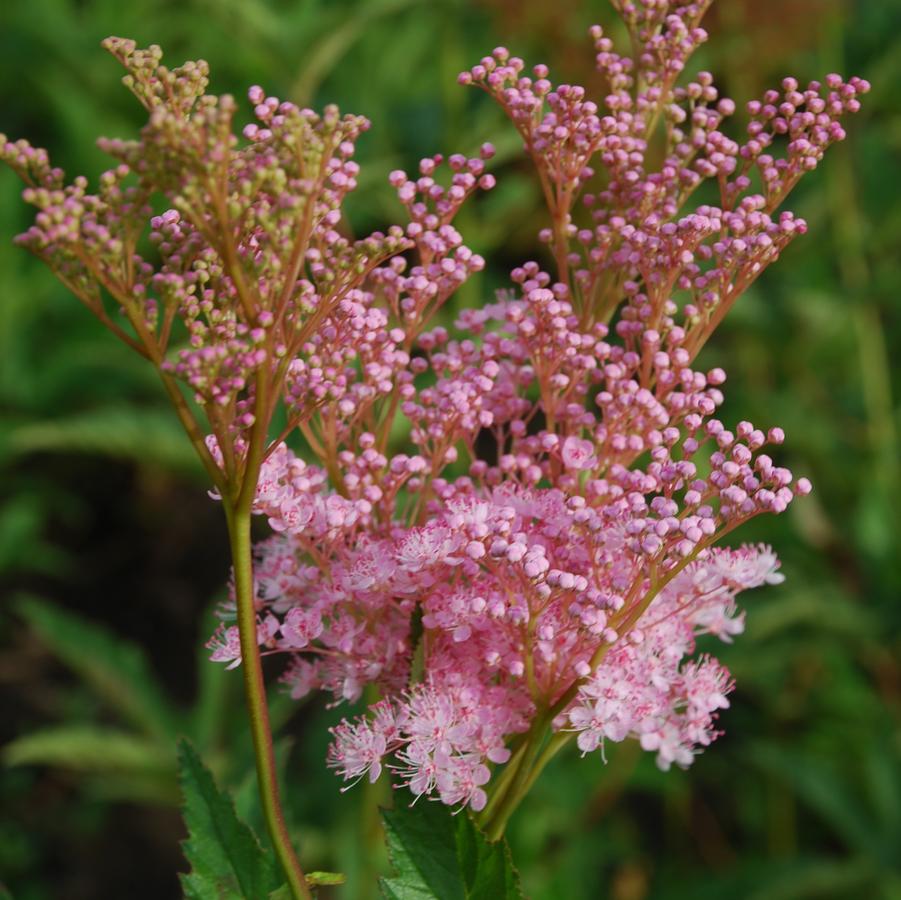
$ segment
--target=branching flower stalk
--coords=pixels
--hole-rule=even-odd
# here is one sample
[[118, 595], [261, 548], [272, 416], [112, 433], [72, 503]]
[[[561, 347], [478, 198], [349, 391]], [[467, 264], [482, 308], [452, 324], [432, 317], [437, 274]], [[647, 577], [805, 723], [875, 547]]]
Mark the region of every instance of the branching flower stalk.
[[[802, 175], [816, 167], [869, 86], [833, 75], [802, 88], [793, 77], [748, 106], [744, 137], [729, 122], [737, 110], [706, 71], [683, 78], [688, 57], [705, 38], [702, 0], [616, 0], [630, 35], [630, 56], [619, 52], [600, 26], [590, 31], [609, 93], [595, 102], [580, 86], [552, 83], [545, 65], [532, 68], [500, 47], [459, 78], [493, 97], [513, 122], [535, 167], [548, 205], [548, 270], [534, 260], [513, 269], [511, 289], [457, 317], [458, 338], [439, 323], [444, 302], [483, 264], [452, 224], [463, 203], [495, 183], [485, 166], [494, 149], [422, 159], [418, 175], [389, 174], [407, 221], [355, 242], [343, 235], [342, 202], [355, 185], [354, 142], [369, 123], [328, 107], [321, 116], [250, 88], [254, 120], [234, 136], [235, 101], [207, 95], [204, 62], [167, 70], [156, 47], [143, 51], [121, 38], [106, 41], [150, 117], [138, 140], [100, 142], [117, 161], [92, 195], [81, 177], [68, 186], [41, 149], [1, 139], [0, 154], [26, 181], [25, 198], [40, 210], [20, 243], [40, 257], [103, 323], [155, 366], [225, 510], [233, 556], [232, 594], [209, 645], [215, 661], [243, 667], [263, 806], [272, 839], [296, 897], [308, 892], [280, 815], [260, 654], [287, 656], [284, 684], [295, 698], [319, 689], [341, 702], [377, 695], [367, 715], [335, 727], [328, 763], [347, 780], [392, 778], [394, 785], [472, 812], [494, 840], [550, 759], [574, 738], [583, 755], [631, 738], [656, 755], [660, 767], [685, 766], [713, 740], [733, 682], [721, 663], [694, 650], [702, 633], [729, 641], [744, 628], [736, 594], [783, 578], [768, 546], [718, 547], [729, 533], [760, 513], [780, 513], [811, 487], [773, 459], [785, 435], [742, 421], [731, 431], [716, 417], [726, 373], [696, 368], [698, 355], [735, 301], [807, 226], [781, 205]], [[250, 515], [264, 515], [273, 534], [251, 551]]]
[[[370, 270], [408, 244], [399, 229], [353, 243], [335, 233], [341, 200], [354, 183], [353, 142], [369, 123], [328, 108], [323, 115], [267, 101], [256, 88], [258, 125], [247, 126], [243, 147], [232, 133], [233, 99], [206, 95], [206, 63], [190, 63], [171, 71], [161, 65], [160, 48], [138, 50], [132, 41], [110, 38], [104, 45], [127, 69], [125, 81], [150, 116], [138, 142], [100, 141], [120, 163], [101, 177], [99, 194], [89, 194], [83, 177], [68, 186], [42, 150], [1, 138], [2, 156], [26, 182], [25, 198], [40, 209], [35, 224], [18, 241], [41, 258], [104, 324], [157, 368], [167, 393], [224, 506], [233, 561], [237, 630], [243, 654], [245, 691], [264, 817], [294, 897], [310, 895], [289, 839], [281, 809], [258, 642], [250, 525], [261, 465], [272, 448], [269, 433], [279, 404], [292, 427], [306, 421], [322, 398], [285, 393], [311, 336], [343, 314]], [[152, 205], [161, 195], [172, 208], [153, 217]], [[171, 350], [174, 338], [187, 339], [187, 347]]]

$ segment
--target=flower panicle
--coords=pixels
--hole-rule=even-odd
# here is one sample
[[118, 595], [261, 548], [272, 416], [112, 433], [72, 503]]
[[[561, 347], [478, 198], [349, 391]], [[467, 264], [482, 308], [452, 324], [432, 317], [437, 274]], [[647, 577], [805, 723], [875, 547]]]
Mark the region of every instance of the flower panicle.
[[[110, 38], [103, 44], [126, 69], [125, 84], [148, 111], [147, 123], [136, 140], [100, 139], [100, 147], [115, 159], [93, 193], [80, 175], [69, 184], [44, 151], [0, 135], [0, 157], [25, 180], [24, 198], [38, 209], [34, 224], [16, 240], [48, 266], [109, 329], [158, 368], [204, 456], [202, 433], [213, 435], [219, 452], [206, 460], [221, 471], [220, 489], [256, 479], [256, 467], [245, 460], [255, 435], [266, 434], [281, 404], [290, 429], [311, 423], [323, 405], [339, 402], [351, 431], [389, 392], [408, 364], [412, 339], [452, 292], [485, 264], [453, 228], [453, 218], [475, 191], [490, 189], [493, 177], [483, 171], [490, 147], [471, 160], [458, 154], [448, 160], [452, 183], [445, 188], [429, 174], [399, 191], [410, 220], [356, 240], [350, 236], [342, 207], [359, 180], [354, 147], [370, 122], [329, 105], [321, 114], [250, 87], [251, 121], [241, 127], [236, 99], [206, 93], [209, 71], [203, 60], [167, 69], [158, 46], [140, 50], [130, 39]], [[417, 254], [420, 262], [405, 273], [407, 250]], [[424, 174], [437, 166], [435, 159], [421, 163]], [[202, 413], [198, 421], [187, 400], [193, 400]]]
[[[203, 422], [186, 421], [224, 502], [246, 493], [273, 533], [257, 546], [252, 585], [259, 647], [288, 661], [281, 681], [294, 698], [325, 690], [336, 703], [357, 701], [369, 685], [383, 696], [362, 718], [336, 726], [327, 763], [350, 783], [387, 772], [415, 794], [480, 811], [501, 829], [548, 730], [591, 753], [610, 741], [637, 740], [665, 768], [688, 765], [715, 738], [734, 683], [720, 662], [694, 652], [701, 634], [731, 642], [744, 628], [738, 594], [783, 579], [769, 546], [724, 547], [721, 540], [758, 514], [781, 513], [812, 487], [782, 463], [782, 429], [720, 419], [725, 371], [698, 367], [697, 356], [734, 302], [808, 225], [782, 206], [799, 179], [817, 166], [870, 85], [833, 75], [803, 87], [793, 77], [748, 105], [744, 135], [731, 128], [737, 105], [720, 94], [710, 73], [685, 74], [690, 55], [706, 38], [703, 0], [616, 0], [632, 42], [629, 56], [598, 26], [590, 34], [608, 93], [597, 99], [498, 48], [458, 79], [481, 88], [506, 111], [534, 164], [549, 211], [546, 262], [524, 261], [492, 302], [458, 312], [453, 331], [440, 313], [459, 287], [486, 265], [454, 226], [461, 207], [494, 186], [489, 143], [474, 154], [425, 157], [414, 176], [398, 169], [388, 176], [407, 221], [356, 241], [348, 235], [342, 204], [359, 179], [354, 146], [369, 122], [328, 107], [320, 114], [251, 88], [252, 121], [236, 127], [237, 102], [207, 94], [208, 70], [202, 61], [167, 70], [158, 48], [108, 40], [149, 120], [136, 141], [102, 141], [116, 161], [93, 195], [82, 177], [69, 184], [41, 150], [0, 137], [0, 156], [21, 174], [38, 215], [19, 242], [45, 261], [99, 319], [157, 366], [177, 405], [190, 395], [203, 412]], [[227, 611], [209, 646], [214, 661], [241, 664], [239, 635]], [[718, 203], [690, 204], [703, 181], [712, 181]], [[297, 429], [307, 449], [298, 454], [285, 441]], [[280, 406], [285, 429], [271, 433]], [[150, 213], [159, 196], [169, 208]]]

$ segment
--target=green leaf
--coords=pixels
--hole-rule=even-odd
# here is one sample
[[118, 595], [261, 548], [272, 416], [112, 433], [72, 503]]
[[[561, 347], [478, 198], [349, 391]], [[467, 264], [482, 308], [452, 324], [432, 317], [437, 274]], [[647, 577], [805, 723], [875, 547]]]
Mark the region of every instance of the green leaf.
[[179, 745], [179, 770], [184, 800], [183, 813], [189, 836], [183, 844], [184, 855], [191, 866], [191, 873], [180, 875], [186, 900], [233, 900], [237, 898], [260, 900], [277, 888], [279, 883], [272, 858], [265, 852], [250, 829], [237, 818], [231, 799], [217, 788], [212, 776], [190, 744], [183, 740]]
[[49, 765], [87, 772], [122, 773], [173, 773], [172, 761], [165, 749], [155, 742], [114, 729], [90, 726], [60, 726], [42, 730], [18, 738], [7, 744], [3, 751], [4, 760], [9, 765], [25, 765], [30, 764]]
[[[233, 745], [231, 756], [237, 772], [244, 771], [244, 776], [233, 782], [232, 797], [237, 815], [244, 820], [252, 827], [265, 828], [258, 802], [259, 790], [253, 755], [252, 743], [247, 746]], [[287, 765], [289, 756], [294, 745], [294, 738], [288, 735], [283, 735], [273, 740], [273, 751], [275, 759], [276, 775], [280, 783], [286, 783]], [[274, 733], [278, 730], [270, 717], [270, 724]]]
[[748, 758], [760, 767], [781, 777], [794, 791], [833, 831], [848, 847], [865, 855], [878, 851], [882, 830], [867, 809], [864, 796], [843, 777], [844, 772], [811, 755], [759, 743], [749, 746]]
[[314, 886], [331, 886], [344, 884], [346, 881], [346, 877], [343, 873], [339, 873], [323, 871], [314, 871], [306, 874], [305, 879], [308, 884]]
[[79, 452], [112, 457], [142, 463], [153, 462], [169, 470], [199, 476], [201, 469], [193, 449], [175, 419], [165, 410], [106, 407], [48, 421], [33, 422], [14, 429], [8, 434], [8, 443], [11, 450], [20, 453], [33, 453], [37, 451], [54, 451]]
[[522, 897], [518, 875], [511, 862], [509, 850], [505, 842], [490, 844], [465, 812], [453, 815], [444, 804], [421, 801], [416, 805], [383, 812], [390, 858], [396, 875], [381, 881], [382, 892], [387, 900], [425, 900], [432, 897], [438, 900], [518, 900]]
[[342, 59], [375, 19], [402, 11], [419, 0], [384, 0], [377, 2], [371, 1], [367, 4], [358, 6], [352, 13], [342, 13], [340, 22], [326, 32], [316, 43], [291, 90], [291, 98], [302, 105], [311, 103], [317, 89], [325, 77]]
[[78, 616], [33, 598], [22, 598], [17, 609], [53, 652], [91, 686], [108, 705], [146, 733], [171, 744], [179, 730], [176, 716], [158, 685], [143, 653], [139, 647]]
[[[225, 670], [224, 666], [210, 665], [210, 651], [202, 645], [197, 649], [196, 668], [197, 695], [190, 714], [190, 721], [186, 730], [196, 745], [203, 750], [220, 744], [227, 733], [230, 712], [235, 708], [236, 690], [240, 690], [240, 679], [231, 678], [232, 673]], [[198, 631], [203, 635], [213, 634], [218, 621], [211, 608], [204, 615]]]

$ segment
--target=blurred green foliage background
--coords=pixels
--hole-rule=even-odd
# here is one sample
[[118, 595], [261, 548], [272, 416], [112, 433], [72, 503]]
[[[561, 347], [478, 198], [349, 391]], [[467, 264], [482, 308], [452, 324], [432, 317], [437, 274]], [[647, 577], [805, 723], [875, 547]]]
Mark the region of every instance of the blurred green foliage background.
[[[718, 0], [706, 23], [713, 39], [696, 58], [737, 101], [749, 100], [790, 72], [803, 81], [836, 70], [868, 77], [874, 88], [849, 134], [790, 200], [811, 228], [745, 298], [706, 350], [706, 362], [730, 371], [726, 418], [786, 427], [785, 462], [812, 478], [816, 493], [780, 519], [754, 522], [739, 539], [772, 542], [782, 556], [786, 584], [747, 595], [748, 632], [722, 655], [739, 682], [721, 740], [687, 772], [660, 773], [630, 745], [608, 750], [608, 763], [565, 754], [552, 766], [513, 825], [511, 839], [527, 892], [534, 898], [901, 898], [901, 566], [899, 417], [901, 305], [901, 1], [891, 0]], [[252, 819], [255, 813], [248, 737], [242, 732], [238, 677], [205, 663], [199, 647], [227, 573], [227, 552], [218, 512], [150, 370], [109, 337], [39, 264], [10, 245], [29, 220], [15, 177], [0, 170], [0, 719], [0, 885], [22, 900], [176, 897], [180, 839], [173, 737], [188, 733]], [[241, 95], [250, 83], [302, 103], [335, 102], [374, 121], [359, 150], [364, 175], [350, 208], [357, 231], [386, 224], [399, 214], [385, 174], [433, 152], [473, 151], [486, 138], [498, 144], [497, 187], [459, 222], [468, 243], [491, 263], [464, 291], [460, 305], [486, 301], [516, 263], [535, 255], [542, 213], [537, 189], [510, 128], [482, 97], [456, 86], [456, 73], [501, 42], [558, 77], [598, 87], [586, 28], [614, 19], [602, 0], [131, 0], [4, 0], [0, 7], [0, 130], [47, 147], [68, 173], [95, 176], [105, 167], [95, 136], [133, 134], [142, 116], [98, 42], [109, 33], [162, 44], [170, 63], [203, 56], [212, 64], [213, 90]], [[373, 872], [384, 863], [364, 787], [345, 794], [323, 768], [327, 726], [339, 716], [316, 700], [299, 707], [282, 696], [274, 702], [290, 807], [309, 869], [346, 870], [350, 880], [337, 896], [372, 897]]]

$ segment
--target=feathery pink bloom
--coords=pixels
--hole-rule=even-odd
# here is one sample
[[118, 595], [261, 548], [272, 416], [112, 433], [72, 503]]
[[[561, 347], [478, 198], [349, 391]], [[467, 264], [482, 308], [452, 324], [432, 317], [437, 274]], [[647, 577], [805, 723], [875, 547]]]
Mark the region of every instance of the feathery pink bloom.
[[[118, 335], [155, 361], [173, 392], [183, 383], [206, 417], [211, 435], [200, 447], [217, 488], [240, 483], [280, 401], [288, 432], [301, 429], [312, 464], [277, 437], [265, 449], [252, 506], [274, 532], [256, 548], [254, 586], [259, 645], [290, 660], [282, 680], [294, 698], [321, 689], [338, 701], [356, 701], [370, 684], [384, 696], [364, 717], [335, 727], [328, 764], [347, 780], [377, 779], [386, 767], [415, 794], [480, 811], [487, 803], [492, 768], [510, 759], [510, 742], [550, 710], [555, 730], [574, 733], [583, 754], [633, 738], [665, 768], [688, 765], [713, 739], [733, 681], [716, 659], [694, 655], [698, 634], [730, 641], [744, 629], [737, 594], [784, 579], [770, 547], [716, 547], [728, 533], [761, 513], [780, 513], [812, 486], [778, 463], [783, 430], [720, 420], [725, 372], [697, 367], [698, 354], [736, 300], [808, 225], [781, 206], [799, 179], [817, 166], [870, 85], [832, 75], [803, 87], [792, 77], [748, 105], [745, 134], [731, 138], [736, 103], [721, 96], [709, 72], [681, 77], [694, 50], [708, 38], [700, 23], [707, 2], [635, 2], [622, 7], [635, 47], [626, 57], [599, 26], [591, 30], [598, 68], [610, 87], [597, 101], [581, 86], [552, 83], [546, 65], [531, 68], [501, 47], [459, 77], [496, 100], [518, 131], [548, 200], [550, 224], [541, 233], [551, 268], [526, 260], [493, 302], [458, 313], [455, 335], [433, 321], [456, 290], [485, 265], [453, 224], [465, 202], [494, 186], [489, 143], [475, 156], [424, 157], [414, 175], [398, 170], [388, 176], [407, 221], [354, 242], [342, 230], [342, 203], [358, 182], [353, 146], [370, 123], [327, 106], [321, 115], [250, 88], [253, 119], [234, 137], [235, 100], [207, 95], [205, 62], [163, 71], [158, 50], [111, 38], [106, 45], [129, 70], [131, 88], [151, 114], [138, 142], [102, 141], [116, 161], [92, 195], [82, 177], [68, 185], [43, 151], [0, 137], [0, 156], [28, 182], [25, 196], [40, 212], [18, 242], [46, 261]], [[231, 602], [209, 646], [213, 660], [239, 666], [241, 650]], [[128, 323], [124, 331], [104, 312], [102, 290], [112, 295]], [[157, 256], [143, 259], [136, 237], [146, 225]], [[711, 202], [690, 206], [693, 191], [709, 178]], [[169, 346], [176, 319], [187, 336], [186, 347]], [[154, 193], [169, 207], [152, 215]]]

